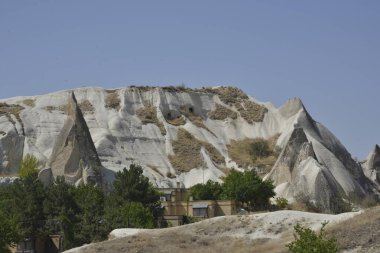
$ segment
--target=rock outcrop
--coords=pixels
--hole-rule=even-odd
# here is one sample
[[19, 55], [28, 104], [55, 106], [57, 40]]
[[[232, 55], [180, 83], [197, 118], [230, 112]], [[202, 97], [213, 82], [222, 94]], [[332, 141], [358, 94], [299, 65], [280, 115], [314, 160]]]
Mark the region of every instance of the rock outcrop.
[[380, 147], [377, 145], [376, 144], [373, 150], [368, 156], [366, 161], [363, 166], [363, 169], [366, 176], [370, 179], [377, 184], [380, 184]]
[[74, 93], [70, 93], [66, 112], [67, 118], [62, 129], [56, 139], [50, 159], [47, 165], [48, 168], [40, 172], [40, 179], [46, 184], [54, 178], [58, 176], [64, 176], [67, 182], [73, 184], [93, 182], [94, 183], [101, 183], [101, 174], [102, 166], [95, 147], [90, 133], [81, 111], [77, 103]]
[[[373, 186], [365, 176], [360, 166], [335, 136], [321, 124], [313, 120], [299, 99], [292, 99], [278, 109], [270, 103], [262, 103], [233, 87], [219, 87], [195, 89], [180, 87], [145, 87], [129, 87], [112, 90], [89, 87], [32, 97], [22, 97], [0, 100], [0, 105], [6, 105], [0, 116], [0, 173], [8, 175], [17, 174], [19, 162], [26, 153], [36, 156], [43, 168], [50, 168], [40, 172], [40, 179], [49, 182], [58, 175], [64, 176], [71, 183], [94, 181], [98, 183], [102, 178], [104, 183], [112, 181], [113, 173], [119, 171], [133, 163], [143, 166], [144, 173], [154, 185], [161, 187], [173, 187], [178, 180], [186, 187], [209, 180], [219, 181], [230, 168], [245, 169], [240, 164], [248, 164], [248, 169], [255, 169], [248, 151], [241, 154], [236, 150], [231, 150], [231, 143], [246, 143], [259, 139], [269, 140], [274, 155], [263, 162], [273, 168], [267, 177], [275, 181], [277, 194], [293, 200], [301, 191], [313, 201], [329, 209], [332, 198], [352, 196], [359, 198], [374, 191]], [[181, 169], [185, 160], [181, 158], [187, 151], [180, 148], [185, 146], [192, 149], [194, 159], [199, 161], [186, 162], [186, 170]], [[181, 133], [185, 133], [192, 138], [181, 138]], [[282, 151], [276, 163], [278, 151]], [[266, 167], [261, 173], [267, 173]]]
[[316, 155], [314, 151], [312, 142], [309, 141], [303, 129], [301, 128], [295, 128], [290, 137], [288, 142], [279, 157], [271, 172], [267, 175], [265, 179], [271, 179], [275, 183], [277, 195], [291, 200], [292, 201], [300, 201], [305, 198], [313, 201], [318, 204], [318, 207], [325, 211], [331, 210], [333, 201], [334, 201], [340, 192], [343, 192], [341, 186], [336, 181], [331, 173], [326, 167], [319, 163]]

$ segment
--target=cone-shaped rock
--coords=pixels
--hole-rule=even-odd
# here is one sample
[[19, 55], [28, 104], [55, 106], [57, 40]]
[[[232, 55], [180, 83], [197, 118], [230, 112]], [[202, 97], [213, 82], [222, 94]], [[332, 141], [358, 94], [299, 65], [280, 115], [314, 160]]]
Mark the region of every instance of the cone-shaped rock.
[[309, 157], [316, 159], [312, 144], [308, 142], [307, 136], [302, 128], [295, 128], [286, 146], [283, 150], [281, 154], [269, 175], [270, 178], [274, 181], [276, 185], [283, 183], [290, 182], [292, 177], [292, 173], [294, 169], [298, 167], [301, 162]]
[[377, 144], [374, 149], [369, 155], [366, 163], [364, 166], [364, 171], [365, 175], [373, 181], [380, 183], [380, 148]]
[[102, 166], [92, 139], [89, 130], [82, 113], [77, 103], [74, 93], [72, 92], [69, 96], [67, 108], [67, 118], [61, 131], [56, 140], [48, 166], [51, 170], [53, 177], [64, 176], [67, 182], [74, 184], [81, 182], [87, 183], [89, 182], [100, 183], [101, 179], [101, 170]]
[[277, 186], [276, 189], [277, 195], [291, 199], [295, 198], [298, 202], [300, 200], [296, 198], [303, 198], [306, 197], [319, 204], [319, 208], [325, 212], [334, 208], [332, 201], [335, 197], [339, 189], [339, 185], [334, 179], [330, 172], [319, 163], [315, 154], [313, 146], [311, 142], [309, 142], [307, 136], [302, 128], [295, 128], [286, 146], [281, 153], [279, 158], [272, 170], [266, 177], [266, 179], [272, 179]]

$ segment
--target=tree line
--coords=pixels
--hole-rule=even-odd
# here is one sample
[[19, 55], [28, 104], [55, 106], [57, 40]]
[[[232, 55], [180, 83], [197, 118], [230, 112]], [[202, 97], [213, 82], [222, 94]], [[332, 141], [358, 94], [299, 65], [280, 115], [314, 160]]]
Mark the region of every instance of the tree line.
[[259, 210], [266, 209], [270, 206], [269, 199], [275, 196], [273, 181], [262, 180], [253, 169], [242, 172], [232, 169], [226, 177], [222, 178], [223, 182], [220, 183], [209, 180], [204, 184], [197, 184], [190, 188], [190, 193], [194, 200], [233, 200], [239, 202], [244, 206], [250, 210]]
[[25, 237], [43, 238], [53, 234], [60, 234], [64, 236], [64, 249], [68, 249], [85, 244], [106, 239], [110, 231], [117, 228], [154, 228], [159, 226], [159, 220], [163, 212], [159, 200], [160, 194], [143, 174], [142, 168], [137, 165], [131, 165], [128, 171], [126, 168], [116, 174], [112, 192], [105, 193], [99, 186], [91, 184], [75, 186], [68, 184], [63, 177], [57, 177], [52, 185], [45, 187], [38, 179], [38, 160], [32, 156], [26, 156], [21, 164], [19, 178], [12, 184], [0, 187], [0, 252], [7, 252], [7, 246], [16, 244]]
[[[104, 192], [99, 185], [90, 184], [75, 186], [68, 184], [63, 176], [56, 178], [53, 184], [46, 187], [38, 180], [38, 162], [35, 157], [28, 155], [23, 160], [20, 167], [19, 178], [13, 184], [0, 186], [0, 253], [6, 252], [6, 246], [17, 244], [22, 239], [27, 237], [42, 238], [52, 234], [60, 234], [64, 236], [64, 249], [68, 249], [88, 243], [104, 240], [113, 229], [120, 228], [154, 228], [166, 225], [162, 222], [163, 210], [160, 201], [160, 194], [144, 175], [141, 166], [132, 164], [128, 171], [125, 167], [122, 171], [116, 173], [112, 191]], [[191, 194], [195, 200], [212, 200], [225, 199], [239, 201], [250, 210], [267, 208], [269, 204], [269, 198], [275, 196], [273, 182], [261, 180], [254, 170], [241, 172], [232, 170], [223, 180], [223, 184], [209, 180], [206, 184], [195, 184], [191, 189]]]

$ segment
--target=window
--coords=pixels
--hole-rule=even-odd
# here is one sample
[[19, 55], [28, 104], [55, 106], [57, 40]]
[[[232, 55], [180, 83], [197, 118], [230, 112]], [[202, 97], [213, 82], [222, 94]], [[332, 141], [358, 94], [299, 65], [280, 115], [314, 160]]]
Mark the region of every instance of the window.
[[192, 205], [193, 211], [193, 216], [196, 217], [208, 217], [208, 204], [206, 203], [195, 203]]
[[193, 216], [196, 217], [205, 217], [209, 216], [207, 214], [207, 208], [193, 208]]

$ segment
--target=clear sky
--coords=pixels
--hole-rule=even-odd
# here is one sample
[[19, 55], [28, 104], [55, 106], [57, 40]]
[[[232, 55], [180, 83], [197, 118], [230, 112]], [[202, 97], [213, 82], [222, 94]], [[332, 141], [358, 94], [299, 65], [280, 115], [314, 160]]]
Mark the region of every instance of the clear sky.
[[291, 97], [300, 97], [313, 117], [326, 126], [335, 134], [355, 157], [364, 158], [376, 143], [380, 143], [380, 1], [319, 0], [315, 1], [279, 0], [241, 1], [233, 0], [166, 1], [68, 0], [62, 1], [44, 0], [0, 0], [0, 98], [24, 95], [33, 95], [82, 86], [101, 86], [107, 88], [131, 85], [172, 85], [184, 83], [187, 87], [199, 87], [225, 84], [237, 86], [261, 101], [270, 101], [279, 106]]

